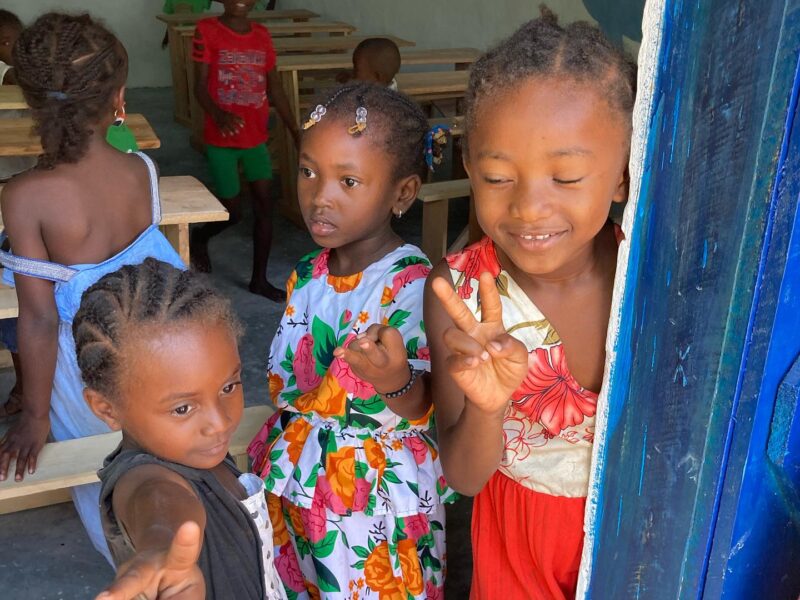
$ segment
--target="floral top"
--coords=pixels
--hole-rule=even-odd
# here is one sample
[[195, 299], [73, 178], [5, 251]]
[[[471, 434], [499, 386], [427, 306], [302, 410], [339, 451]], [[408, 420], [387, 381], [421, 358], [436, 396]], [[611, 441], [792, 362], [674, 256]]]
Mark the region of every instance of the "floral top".
[[302, 258], [287, 282], [287, 306], [270, 350], [268, 369], [270, 394], [279, 409], [252, 442], [248, 451], [254, 460], [254, 471], [264, 477], [266, 490], [306, 509], [321, 497], [327, 507], [339, 515], [361, 510], [369, 515], [390, 514], [401, 516], [430, 512], [435, 506], [454, 499], [454, 494], [444, 484], [436, 446], [426, 432], [434, 427], [432, 410], [418, 421], [404, 419], [392, 412], [370, 384], [356, 377], [346, 362], [332, 355], [337, 346], [346, 346], [374, 322], [396, 327], [403, 335], [410, 364], [417, 370], [430, 370], [429, 355], [422, 317], [422, 300], [424, 283], [431, 265], [419, 248], [404, 244], [358, 274], [337, 277], [328, 273], [329, 249], [317, 250]]
[[528, 296], [500, 265], [492, 239], [486, 238], [447, 258], [453, 283], [459, 295], [476, 315], [479, 311], [477, 282], [481, 272], [488, 271], [494, 276], [501, 300], [504, 324], [508, 333], [523, 342], [529, 351], [529, 371], [524, 381], [512, 396], [504, 421], [504, 455], [499, 468], [506, 475], [529, 489], [556, 496], [583, 497], [587, 494], [597, 395], [581, 386], [568, 370], [562, 344], [558, 334]]

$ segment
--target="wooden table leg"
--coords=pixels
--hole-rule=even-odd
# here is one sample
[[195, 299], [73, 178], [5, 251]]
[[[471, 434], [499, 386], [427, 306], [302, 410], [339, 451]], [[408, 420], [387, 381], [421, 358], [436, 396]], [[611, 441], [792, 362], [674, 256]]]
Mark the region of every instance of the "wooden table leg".
[[428, 257], [432, 264], [438, 263], [445, 254], [447, 249], [447, 229], [449, 199], [443, 199], [423, 203], [422, 232], [422, 249]]
[[167, 30], [168, 39], [175, 106], [174, 107], [174, 119], [179, 123], [186, 126], [191, 125], [190, 106], [189, 94], [193, 92], [188, 88], [187, 63], [182, 38], [173, 26], [169, 26]]
[[190, 265], [189, 227], [189, 226], [186, 222], [180, 224], [160, 226], [162, 232], [187, 266]]
[[[305, 228], [297, 199], [297, 174], [298, 152], [291, 135], [282, 122], [281, 126], [285, 128], [281, 148], [280, 168], [282, 187], [282, 195], [278, 206], [281, 213], [299, 227]], [[282, 85], [291, 110], [298, 124], [300, 122], [299, 76], [297, 71], [283, 71], [281, 75]]]

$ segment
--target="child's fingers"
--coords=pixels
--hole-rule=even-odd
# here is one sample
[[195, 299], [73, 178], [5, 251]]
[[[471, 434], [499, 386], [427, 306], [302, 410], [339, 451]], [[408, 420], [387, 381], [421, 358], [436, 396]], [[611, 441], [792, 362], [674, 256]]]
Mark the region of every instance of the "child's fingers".
[[523, 343], [505, 332], [492, 340], [486, 345], [486, 349], [493, 358], [500, 358], [512, 360], [512, 361], [527, 364], [528, 358], [528, 353]]
[[456, 328], [452, 327], [444, 331], [443, 340], [448, 349], [455, 355], [461, 355], [474, 358], [477, 364], [488, 359], [489, 355], [482, 345], [469, 335]]
[[446, 358], [446, 363], [449, 373], [458, 373], [473, 370], [482, 362], [478, 357], [470, 355], [454, 354]]
[[382, 326], [377, 328], [376, 332], [378, 336], [378, 342], [388, 350], [395, 349], [393, 350], [401, 349], [403, 352], [404, 360], [406, 355], [405, 351], [405, 347], [401, 333], [396, 328], [387, 326]]
[[175, 534], [166, 559], [165, 568], [177, 571], [188, 570], [197, 562], [202, 548], [202, 533], [199, 526], [194, 521], [187, 521], [181, 525]]
[[148, 565], [134, 567], [122, 574], [105, 590], [97, 596], [95, 600], [136, 600], [141, 597], [149, 590], [155, 586], [154, 580], [155, 574], [155, 569]]
[[367, 337], [356, 339], [351, 345], [355, 345], [361, 354], [372, 368], [382, 369], [387, 367], [389, 363], [389, 357], [383, 348], [379, 347], [376, 342]]
[[490, 272], [484, 272], [480, 274], [479, 283], [479, 291], [481, 314], [481, 322], [486, 323], [492, 322], [497, 323], [502, 323], [502, 306], [499, 293], [493, 277]]
[[473, 329], [477, 323], [475, 317], [463, 301], [447, 281], [440, 277], [436, 277], [432, 282], [432, 288], [443, 307], [456, 326], [463, 331], [467, 331]]

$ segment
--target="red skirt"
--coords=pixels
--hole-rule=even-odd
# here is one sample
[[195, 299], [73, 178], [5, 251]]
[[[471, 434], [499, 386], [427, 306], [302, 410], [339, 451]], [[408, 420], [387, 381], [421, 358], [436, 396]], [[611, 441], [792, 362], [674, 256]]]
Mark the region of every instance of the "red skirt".
[[475, 498], [472, 519], [473, 573], [470, 600], [561, 600], [574, 599], [582, 550], [585, 498], [558, 497], [536, 492], [520, 485], [498, 471]]

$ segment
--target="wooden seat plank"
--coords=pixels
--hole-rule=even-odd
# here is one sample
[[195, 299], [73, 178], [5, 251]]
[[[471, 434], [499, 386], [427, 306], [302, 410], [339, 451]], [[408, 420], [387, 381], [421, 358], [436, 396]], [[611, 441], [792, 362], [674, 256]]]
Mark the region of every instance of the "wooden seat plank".
[[[465, 67], [473, 63], [482, 53], [476, 48], [427, 49], [405, 47], [400, 49], [401, 57], [401, 65], [446, 65], [451, 64]], [[347, 69], [352, 68], [352, 50], [345, 53], [328, 54], [304, 54], [282, 55], [277, 58], [277, 68], [278, 72], [289, 71], [303, 71]]]
[[[308, 21], [310, 22], [269, 23], [267, 24], [270, 34], [274, 37], [299, 35], [310, 34], [322, 34], [326, 33], [334, 35], [348, 35], [356, 30], [356, 27], [348, 23], [337, 21]], [[196, 27], [195, 24], [174, 26], [174, 29], [181, 35], [188, 35], [193, 36]]]
[[[321, 16], [317, 13], [306, 9], [285, 9], [283, 10], [261, 11], [252, 11], [248, 14], [248, 18], [256, 22], [275, 21], [287, 20], [297, 22], [301, 22]], [[169, 25], [192, 24], [204, 18], [221, 16], [222, 13], [216, 12], [206, 12], [204, 13], [190, 13], [160, 14], [155, 17], [159, 20]]]
[[[34, 123], [32, 117], [26, 116], [9, 119], [0, 119], [0, 156], [38, 156], [42, 151], [40, 140], [33, 132]], [[141, 149], [155, 149], [160, 147], [160, 140], [144, 116], [140, 114], [127, 114], [126, 123], [131, 130]]]
[[415, 46], [415, 42], [390, 35], [348, 35], [350, 36], [310, 37], [282, 37], [273, 39], [274, 48], [279, 55], [288, 52], [332, 52], [348, 50], [352, 50], [364, 39], [376, 37], [390, 39], [399, 47]]
[[0, 110], [16, 110], [28, 108], [27, 103], [25, 101], [20, 87], [16, 85], [0, 85]]

